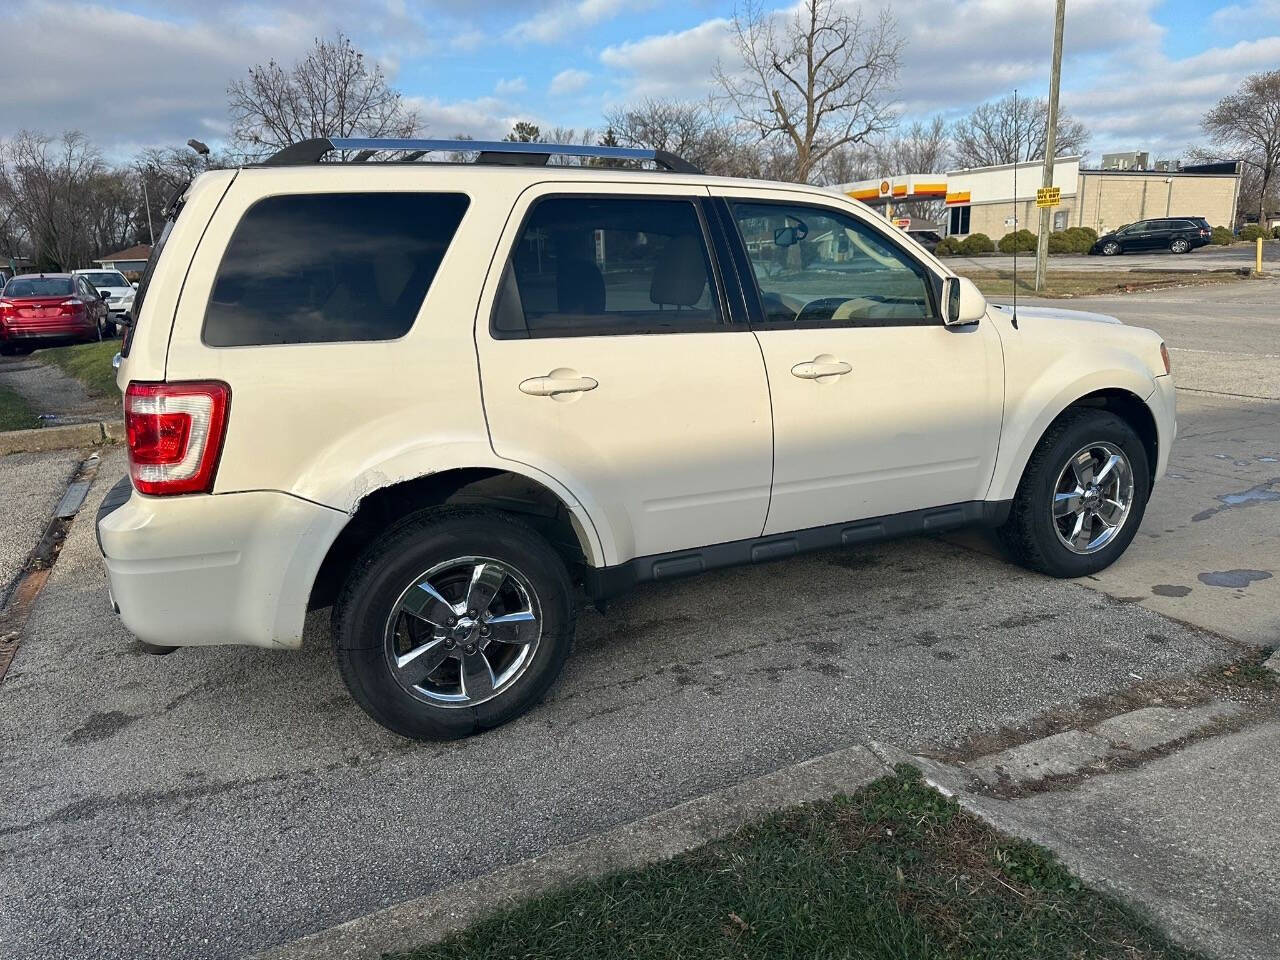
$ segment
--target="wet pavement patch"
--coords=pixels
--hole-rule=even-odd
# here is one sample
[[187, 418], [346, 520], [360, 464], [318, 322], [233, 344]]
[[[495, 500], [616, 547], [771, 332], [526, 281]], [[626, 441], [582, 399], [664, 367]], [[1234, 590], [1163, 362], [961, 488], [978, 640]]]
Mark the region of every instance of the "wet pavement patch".
[[1248, 587], [1251, 582], [1272, 579], [1272, 573], [1268, 571], [1248, 569], [1233, 569], [1235, 570], [1204, 572], [1199, 574], [1198, 578], [1202, 583], [1212, 586], [1244, 589]]
[[1158, 596], [1169, 597], [1185, 597], [1191, 592], [1192, 588], [1184, 585], [1157, 584], [1152, 587], [1153, 593]]
[[1271, 502], [1280, 502], [1280, 478], [1274, 478], [1264, 483], [1237, 493], [1219, 495], [1217, 499], [1223, 504], [1200, 512], [1192, 516], [1192, 522], [1205, 520], [1219, 513], [1233, 508], [1249, 506]]

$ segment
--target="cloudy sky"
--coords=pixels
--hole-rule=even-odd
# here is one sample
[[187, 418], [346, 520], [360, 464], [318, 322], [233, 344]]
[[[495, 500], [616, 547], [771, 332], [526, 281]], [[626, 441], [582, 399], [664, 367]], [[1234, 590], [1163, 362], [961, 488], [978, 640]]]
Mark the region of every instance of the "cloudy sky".
[[[78, 127], [114, 156], [125, 156], [142, 146], [183, 143], [190, 136], [217, 142], [226, 129], [226, 83], [268, 58], [290, 62], [318, 36], [343, 30], [378, 62], [421, 112], [432, 135], [499, 136], [519, 118], [550, 126], [598, 127], [603, 111], [645, 96], [702, 98], [710, 91], [712, 65], [734, 60], [728, 30], [734, 0], [284, 0], [267, 4], [202, 0], [9, 0], [0, 9], [0, 137], [23, 127], [51, 132]], [[1068, 0], [1062, 103], [1092, 129], [1091, 155], [1114, 149], [1148, 149], [1161, 156], [1175, 156], [1198, 137], [1198, 120], [1205, 110], [1250, 72], [1280, 67], [1280, 0]], [[904, 116], [957, 115], [1016, 86], [1027, 95], [1046, 91], [1053, 0], [893, 0], [891, 7], [907, 46], [896, 96]], [[882, 4], [861, 0], [868, 13]]]

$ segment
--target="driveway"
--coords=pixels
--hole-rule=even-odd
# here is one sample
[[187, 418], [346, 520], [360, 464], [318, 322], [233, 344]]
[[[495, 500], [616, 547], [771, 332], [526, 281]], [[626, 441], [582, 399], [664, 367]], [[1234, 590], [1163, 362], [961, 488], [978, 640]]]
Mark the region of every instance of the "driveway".
[[[97, 503], [124, 469], [120, 451], [111, 451], [35, 610], [0, 698], [0, 780], [17, 786], [0, 812], [0, 849], [11, 894], [0, 902], [0, 954], [17, 957], [57, 951], [63, 957], [222, 957], [246, 954], [444, 886], [796, 761], [875, 738], [912, 751], [944, 748], [1139, 684], [1172, 678], [1239, 654], [1236, 642], [1158, 613], [1152, 579], [1137, 602], [1127, 588], [1046, 580], [966, 544], [923, 538], [735, 571], [637, 591], [602, 616], [584, 612], [575, 656], [547, 702], [515, 723], [471, 741], [443, 746], [404, 742], [373, 725], [349, 700], [333, 667], [324, 612], [313, 615], [301, 653], [195, 647], [164, 658], [144, 655], [111, 615], [90, 521]], [[1237, 326], [1216, 302], [1192, 300], [1165, 331], [1172, 345], [1201, 350], [1194, 331], [1218, 325], [1223, 344], [1255, 356], [1255, 340], [1224, 335]], [[1181, 429], [1245, 437], [1236, 460], [1263, 450], [1208, 409], [1187, 409]], [[1278, 504], [1265, 502], [1238, 513], [1272, 535], [1258, 553], [1276, 549]], [[1204, 569], [1224, 565], [1236, 550], [1201, 521], [1189, 528], [1218, 552]], [[1139, 559], [1182, 553], [1159, 537], [1139, 543]], [[1232, 600], [1240, 623], [1264, 620], [1272, 610]], [[1265, 402], [1215, 394], [1232, 415]], [[1189, 353], [1174, 360], [1191, 378], [1205, 361]], [[1180, 445], [1173, 470], [1189, 476], [1202, 465], [1184, 463]], [[1123, 308], [1149, 309], [1134, 295]]]

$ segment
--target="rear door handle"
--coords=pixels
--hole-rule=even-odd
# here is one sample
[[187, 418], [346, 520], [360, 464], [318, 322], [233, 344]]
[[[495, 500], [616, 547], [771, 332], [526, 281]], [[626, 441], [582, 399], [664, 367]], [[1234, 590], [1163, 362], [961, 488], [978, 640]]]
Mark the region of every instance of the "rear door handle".
[[829, 354], [823, 354], [816, 357], [811, 361], [799, 363], [791, 368], [792, 374], [798, 378], [828, 382], [838, 376], [850, 373], [852, 369], [851, 365]]
[[589, 377], [578, 376], [576, 371], [565, 369], [552, 370], [548, 375], [526, 379], [519, 384], [519, 389], [527, 395], [554, 398], [559, 395], [585, 392], [595, 389], [599, 382]]

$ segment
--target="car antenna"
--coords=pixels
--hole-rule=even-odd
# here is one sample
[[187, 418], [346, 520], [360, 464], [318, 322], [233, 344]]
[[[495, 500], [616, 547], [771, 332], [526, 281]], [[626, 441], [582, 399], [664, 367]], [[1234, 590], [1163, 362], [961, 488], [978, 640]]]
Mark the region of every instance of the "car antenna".
[[1012, 244], [1013, 250], [1013, 301], [1012, 306], [1013, 314], [1011, 323], [1014, 329], [1018, 329], [1017, 304], [1017, 263], [1018, 247], [1016, 234], [1018, 229], [1017, 168], [1020, 149], [1018, 126], [1017, 88], [1013, 89], [1013, 107], [1014, 145], [1015, 149], [1013, 171], [1013, 231], [1014, 239]]

